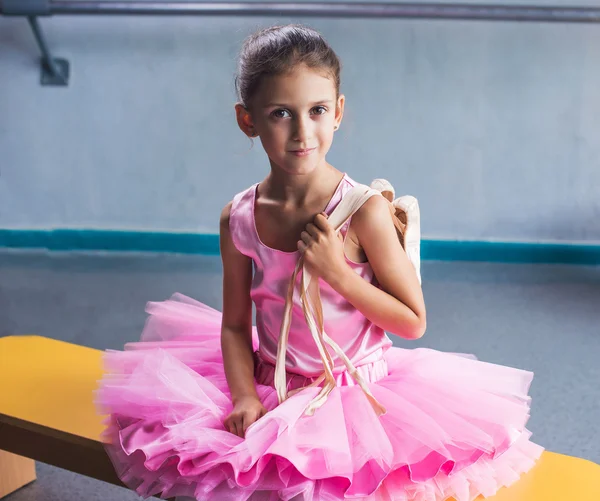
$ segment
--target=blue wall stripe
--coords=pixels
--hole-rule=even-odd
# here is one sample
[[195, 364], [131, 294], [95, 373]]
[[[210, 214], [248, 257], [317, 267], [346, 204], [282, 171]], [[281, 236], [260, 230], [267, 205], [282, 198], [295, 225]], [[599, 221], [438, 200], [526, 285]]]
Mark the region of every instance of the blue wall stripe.
[[422, 259], [427, 260], [474, 261], [521, 263], [556, 263], [590, 265], [600, 265], [600, 245], [592, 244], [556, 243], [535, 243], [513, 242], [423, 240], [421, 249]]
[[[61, 229], [53, 230], [24, 230], [0, 229], [0, 248], [23, 249], [47, 249], [53, 251], [88, 251], [157, 252], [214, 255], [219, 255], [219, 240], [217, 234], [204, 234], [130, 231]], [[422, 241], [421, 253], [424, 260], [477, 261], [525, 263], [557, 263], [595, 265], [600, 264], [600, 244], [560, 243], [530, 243], [514, 242], [439, 240], [426, 239]]]
[[60, 229], [54, 230], [20, 230], [0, 229], [0, 248], [20, 248], [25, 249], [40, 248], [55, 251], [74, 251], [89, 250], [112, 251], [153, 252], [167, 252], [193, 254], [219, 255], [219, 235], [208, 234], [129, 231]]

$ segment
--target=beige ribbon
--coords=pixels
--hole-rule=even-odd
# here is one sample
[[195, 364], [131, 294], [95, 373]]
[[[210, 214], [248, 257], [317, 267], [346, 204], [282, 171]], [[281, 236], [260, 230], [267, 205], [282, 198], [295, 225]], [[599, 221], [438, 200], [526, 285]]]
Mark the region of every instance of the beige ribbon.
[[[297, 263], [289, 283], [278, 345], [274, 382], [280, 404], [296, 392], [324, 383], [318, 395], [310, 402], [305, 410], [305, 414], [313, 415], [316, 410], [324, 404], [329, 394], [337, 385], [333, 374], [334, 364], [332, 357], [326, 346], [331, 347], [335, 353], [344, 363], [348, 372], [361, 388], [377, 414], [382, 415], [387, 411], [373, 396], [364, 379], [350, 360], [336, 342], [327, 335], [324, 328], [323, 312], [318, 281], [312, 279], [310, 272], [305, 268], [302, 255]], [[298, 274], [302, 269], [302, 279], [299, 292], [301, 304], [306, 322], [319, 352], [323, 365], [324, 371], [314, 382], [305, 387], [288, 392], [285, 362], [292, 314], [293, 297]], [[381, 192], [363, 185], [357, 185], [348, 192], [329, 217], [328, 221], [337, 234], [348, 220], [367, 200], [376, 195], [381, 195]], [[397, 217], [392, 218], [400, 236], [404, 229]], [[390, 212], [394, 216], [396, 211], [390, 202]]]

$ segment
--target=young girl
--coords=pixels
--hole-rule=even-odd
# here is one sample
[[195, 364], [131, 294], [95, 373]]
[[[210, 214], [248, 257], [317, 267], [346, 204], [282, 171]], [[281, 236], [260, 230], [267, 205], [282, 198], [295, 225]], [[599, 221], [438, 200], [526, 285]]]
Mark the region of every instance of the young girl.
[[[106, 353], [106, 374], [98, 392], [98, 403], [107, 420], [107, 450], [122, 481], [142, 496], [180, 497], [213, 501], [280, 500], [325, 501], [346, 499], [387, 500], [472, 500], [481, 493], [488, 497], [532, 467], [543, 449], [530, 441], [527, 429], [532, 373], [427, 349], [395, 349], [384, 331], [410, 340], [423, 336], [426, 324], [425, 307], [418, 277], [397, 236], [387, 200], [380, 196], [371, 196], [337, 233], [328, 217], [357, 183], [328, 163], [325, 158], [343, 116], [345, 99], [340, 93], [340, 61], [319, 33], [295, 25], [265, 29], [246, 40], [241, 53], [237, 81], [240, 102], [235, 106], [239, 126], [248, 137], [259, 137], [272, 167], [265, 179], [235, 196], [222, 212], [220, 225], [223, 268], [223, 314], [182, 295], [148, 306], [149, 317], [140, 342]], [[312, 276], [319, 294], [307, 297], [302, 287], [303, 275]], [[305, 267], [295, 280], [290, 280], [300, 258]], [[252, 327], [252, 301], [256, 308], [256, 327]], [[312, 331], [306, 322], [316, 318]]]

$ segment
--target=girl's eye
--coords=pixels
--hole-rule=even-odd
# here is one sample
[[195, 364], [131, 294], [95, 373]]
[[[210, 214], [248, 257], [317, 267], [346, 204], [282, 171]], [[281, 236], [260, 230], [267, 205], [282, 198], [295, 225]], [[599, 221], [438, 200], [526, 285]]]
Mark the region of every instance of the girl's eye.
[[286, 118], [285, 114], [287, 113], [289, 116], [289, 112], [287, 110], [283, 109], [279, 109], [272, 112], [272, 116], [273, 116], [276, 118]]
[[321, 115], [326, 113], [327, 111], [327, 109], [323, 106], [318, 106], [312, 109], [318, 114], [316, 115]]

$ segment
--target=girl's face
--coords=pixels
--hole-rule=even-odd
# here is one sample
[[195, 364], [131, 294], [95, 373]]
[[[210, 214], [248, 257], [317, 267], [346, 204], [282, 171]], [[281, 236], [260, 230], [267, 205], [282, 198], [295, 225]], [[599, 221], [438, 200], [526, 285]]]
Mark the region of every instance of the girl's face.
[[252, 101], [250, 111], [246, 117], [241, 116], [238, 109], [238, 120], [244, 132], [243, 124], [250, 125], [250, 135], [257, 133], [274, 169], [278, 168], [290, 174], [307, 174], [325, 164], [325, 157], [332, 143], [334, 131], [341, 121], [344, 107], [344, 95], [336, 99], [336, 91], [334, 81], [323, 72], [300, 65], [288, 74], [264, 78]]

